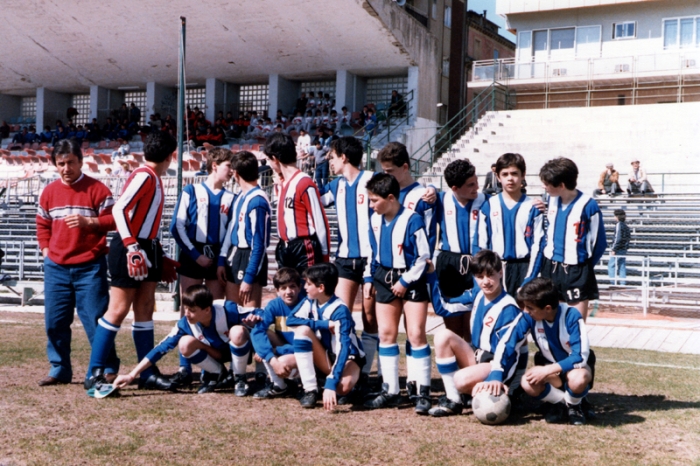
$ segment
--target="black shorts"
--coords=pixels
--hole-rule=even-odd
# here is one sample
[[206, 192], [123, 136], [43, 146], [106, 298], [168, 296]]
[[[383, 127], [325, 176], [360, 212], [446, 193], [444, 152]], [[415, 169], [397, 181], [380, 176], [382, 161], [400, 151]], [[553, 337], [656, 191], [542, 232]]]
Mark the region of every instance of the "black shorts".
[[[366, 363], [366, 358], [362, 356], [362, 357], [358, 354], [349, 354], [347, 360], [348, 361], [352, 361], [356, 363], [361, 370]], [[337, 356], [336, 354], [330, 351], [326, 350], [327, 355], [331, 366], [335, 364]]]
[[[227, 281], [239, 285], [243, 282], [246, 270], [249, 264], [252, 249], [248, 248], [244, 249], [236, 248], [236, 249], [233, 255], [231, 266], [226, 266], [226, 277]], [[258, 284], [263, 287], [267, 286], [268, 276], [268, 258], [266, 252], [262, 257], [258, 272], [254, 279], [252, 284]]]
[[440, 251], [437, 258], [435, 266], [438, 281], [443, 297], [450, 298], [461, 296], [465, 291], [473, 288], [473, 276], [469, 270], [470, 261], [472, 256], [464, 254], [460, 254], [448, 251]]
[[359, 284], [363, 283], [364, 270], [367, 263], [367, 258], [352, 259], [346, 258], [336, 258], [335, 263], [336, 267], [338, 270], [339, 278], [343, 278]]
[[590, 260], [582, 264], [570, 265], [554, 262], [544, 257], [541, 275], [542, 277], [551, 279], [560, 294], [560, 299], [571, 305], [588, 300], [599, 299], [599, 293], [597, 281], [595, 276], [594, 267]]
[[[373, 284], [376, 291], [376, 303], [389, 303], [399, 298], [393, 294], [391, 287], [400, 280], [401, 274], [406, 270], [398, 269], [387, 269], [379, 265], [373, 276]], [[429, 295], [426, 280], [424, 276], [418, 280], [410, 284], [403, 298], [404, 301], [417, 302], [425, 302], [429, 301]]]
[[111, 286], [115, 286], [121, 288], [139, 288], [142, 282], [157, 282], [161, 281], [163, 258], [163, 250], [158, 240], [138, 239], [138, 243], [146, 255], [151, 264], [148, 272], [148, 276], [142, 281], [138, 281], [130, 277], [128, 273], [127, 258], [127, 249], [124, 245], [120, 235], [116, 234], [111, 240], [108, 258], [108, 264], [111, 280]]
[[181, 266], [176, 271], [181, 275], [189, 278], [201, 280], [217, 280], [217, 261], [219, 253], [219, 246], [214, 246], [198, 243], [194, 243], [195, 249], [201, 254], [205, 255], [214, 261], [213, 265], [206, 269], [201, 266], [191, 257], [187, 251], [181, 250], [178, 260]]
[[[516, 369], [510, 377], [502, 382], [509, 387], [509, 394], [512, 394], [514, 390], [520, 386], [520, 379], [525, 372], [528, 362], [527, 353], [525, 353], [520, 356]], [[494, 354], [490, 352], [479, 349], [476, 349], [472, 346], [475, 353], [476, 364], [489, 363], [494, 359]]]
[[[587, 366], [591, 369], [592, 378], [590, 384], [589, 383], [591, 390], [594, 384], [595, 374], [596, 357], [594, 352], [591, 348], [587, 361]], [[534, 364], [537, 366], [543, 366], [548, 365], [553, 363], [548, 360], [538, 351], [534, 356]], [[562, 383], [562, 387], [566, 386], [567, 380], [566, 376], [566, 372], [562, 372], [558, 375]]]
[[304, 238], [300, 238], [287, 242], [280, 240], [276, 248], [275, 255], [279, 268], [286, 267], [290, 267], [296, 269], [300, 274], [310, 266], [323, 262], [323, 257], [321, 245], [316, 236]]
[[504, 288], [508, 294], [514, 297], [526, 277], [529, 268], [530, 258], [517, 259], [508, 261], [504, 261], [504, 265], [503, 284]]

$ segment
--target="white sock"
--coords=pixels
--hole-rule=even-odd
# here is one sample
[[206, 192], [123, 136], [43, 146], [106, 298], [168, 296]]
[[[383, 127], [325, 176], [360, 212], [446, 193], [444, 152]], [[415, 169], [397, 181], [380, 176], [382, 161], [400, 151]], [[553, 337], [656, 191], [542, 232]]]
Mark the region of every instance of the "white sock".
[[418, 391], [420, 391], [420, 387], [431, 387], [431, 351], [429, 345], [424, 345], [424, 346], [412, 349], [414, 372], [414, 379], [416, 382]]
[[[197, 350], [188, 358], [198, 360], [197, 362], [193, 361], [192, 362], [203, 370], [210, 373], [215, 374], [219, 374], [223, 371], [223, 366], [217, 361], [205, 352], [202, 350]], [[203, 359], [199, 360], [201, 357], [201, 353], [207, 354]]]
[[304, 391], [318, 390], [314, 363], [313, 360], [312, 342], [309, 338], [301, 336], [295, 336], [294, 343], [295, 356], [299, 373]]
[[274, 371], [274, 370], [268, 361], [263, 361], [262, 365], [263, 364], [274, 385], [280, 388], [284, 389], [287, 385], [284, 379], [278, 376]]
[[456, 387], [454, 380], [454, 376], [458, 368], [456, 361], [456, 357], [453, 356], [448, 358], [436, 358], [436, 364], [444, 384], [446, 396], [450, 401], [457, 403], [461, 403], [461, 397]]
[[250, 342], [246, 342], [244, 345], [240, 346], [234, 345], [233, 343], [229, 343], [232, 358], [231, 362], [231, 366], [232, 370], [235, 375], [245, 375], [246, 373], [247, 364], [250, 350]]
[[572, 405], [576, 405], [580, 404], [582, 400], [587, 394], [587, 390], [580, 394], [575, 394], [567, 387], [564, 395], [564, 399], [567, 404]]
[[379, 357], [383, 367], [384, 371], [382, 375], [384, 384], [385, 382], [388, 386], [388, 394], [399, 394], [399, 376], [398, 372], [399, 358], [399, 348], [397, 344], [391, 344], [387, 345], [379, 344]]
[[363, 347], [366, 357], [366, 363], [361, 372], [365, 374], [370, 374], [372, 366], [374, 362], [375, 356], [377, 352], [378, 343], [378, 335], [365, 332], [363, 332], [361, 339]]
[[554, 404], [558, 403], [564, 400], [564, 392], [548, 384], [546, 385], [550, 387], [548, 393], [544, 397], [540, 398], [543, 401]]

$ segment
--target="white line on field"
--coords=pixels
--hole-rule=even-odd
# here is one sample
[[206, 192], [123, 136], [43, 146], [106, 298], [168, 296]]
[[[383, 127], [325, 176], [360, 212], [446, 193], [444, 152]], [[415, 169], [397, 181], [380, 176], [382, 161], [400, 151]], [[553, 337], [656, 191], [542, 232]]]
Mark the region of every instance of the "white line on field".
[[665, 368], [674, 369], [682, 369], [687, 370], [700, 371], [700, 367], [692, 367], [684, 366], [670, 365], [651, 363], [638, 362], [628, 361], [614, 360], [600, 359], [596, 358], [598, 362], [614, 363], [621, 364], [628, 364], [640, 366], [653, 367]]

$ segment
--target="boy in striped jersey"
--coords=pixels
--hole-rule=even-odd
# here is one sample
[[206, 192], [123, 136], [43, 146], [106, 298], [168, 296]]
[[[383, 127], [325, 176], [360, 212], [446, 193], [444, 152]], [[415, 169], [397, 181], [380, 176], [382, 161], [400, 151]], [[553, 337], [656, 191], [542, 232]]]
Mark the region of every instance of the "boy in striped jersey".
[[[222, 299], [225, 295], [224, 282], [217, 280], [217, 259], [231, 219], [231, 206], [236, 196], [224, 187], [225, 183], [229, 182], [233, 174], [231, 167], [233, 155], [229, 149], [215, 148], [209, 151], [206, 166], [208, 176], [204, 183], [185, 185], [179, 198], [171, 224], [170, 232], [181, 249], [179, 257], [180, 295], [192, 285], [205, 283], [212, 293], [215, 299]], [[170, 380], [185, 386], [192, 382], [191, 367], [186, 358], [180, 356], [180, 369]], [[180, 315], [184, 317], [184, 309], [180, 308]]]
[[326, 375], [322, 401], [326, 410], [333, 410], [337, 403], [337, 397], [349, 394], [358, 380], [365, 359], [361, 344], [356, 335], [354, 322], [349, 308], [333, 294], [338, 281], [338, 271], [334, 265], [325, 263], [312, 266], [304, 272], [305, 288], [308, 297], [287, 319], [287, 325], [294, 328], [294, 353], [296, 365], [303, 385], [304, 393], [299, 402], [303, 408], [314, 408], [319, 398], [316, 376], [316, 369]]
[[249, 392], [245, 378], [246, 368], [251, 347], [249, 332], [246, 326], [251, 326], [260, 319], [252, 314], [253, 309], [243, 309], [232, 301], [214, 300], [211, 291], [202, 284], [189, 287], [182, 293], [182, 303], [185, 315], [178, 321], [168, 336], [149, 352], [129, 374], [119, 376], [113, 384], [119, 389], [128, 385], [145, 370], [151, 367], [171, 350], [178, 346], [181, 354], [193, 364], [197, 365], [204, 371], [202, 385], [198, 391], [199, 394], [212, 392], [227, 373], [223, 363], [230, 362], [236, 383], [234, 394], [238, 396], [245, 396]]
[[218, 260], [218, 274], [221, 281], [226, 281], [226, 295], [228, 299], [244, 306], [261, 307], [262, 288], [267, 285], [268, 261], [266, 250], [270, 243], [271, 208], [265, 192], [258, 186], [258, 163], [256, 158], [251, 152], [243, 151], [235, 154], [232, 165], [235, 181], [242, 190], [233, 204], [232, 218]]
[[[595, 370], [595, 353], [590, 349], [585, 324], [581, 315], [575, 308], [559, 302], [559, 292], [550, 279], [537, 278], [522, 286], [517, 295], [518, 302], [525, 312], [517, 317], [508, 335], [499, 343], [496, 362], [499, 355], [503, 361], [514, 357], [518, 346], [524, 343], [529, 332], [538, 348], [534, 358], [535, 366], [526, 371], [521, 380], [521, 386], [528, 395], [552, 404], [545, 417], [546, 422], [559, 422], [567, 416], [571, 424], [578, 425], [584, 424], [587, 416], [590, 420], [595, 413], [584, 397], [593, 386]], [[502, 377], [496, 372], [492, 372], [488, 382], [474, 389], [486, 389], [497, 395], [502, 388]]]
[[[439, 240], [435, 254], [435, 266], [442, 295], [447, 298], [458, 297], [473, 286], [473, 277], [469, 268], [480, 208], [487, 199], [486, 195], [478, 192], [478, 180], [475, 174], [475, 167], [467, 160], [457, 160], [450, 163], [445, 170], [445, 179], [451, 191], [439, 193], [441, 208], [437, 216], [439, 228]], [[444, 317], [445, 326], [469, 342], [471, 338], [469, 326], [469, 313], [459, 316]]]
[[[468, 343], [449, 329], [444, 329], [435, 335], [436, 364], [445, 388], [445, 395], [440, 397], [438, 405], [429, 411], [432, 416], [441, 417], [460, 414], [464, 407], [461, 394], [471, 395], [475, 386], [489, 377], [495, 357], [498, 353], [499, 342], [507, 335], [512, 324], [522, 314], [514, 299], [503, 290], [502, 283], [503, 265], [498, 255], [491, 250], [482, 250], [474, 256], [470, 266], [478, 287], [467, 291], [461, 296], [448, 301], [442, 300], [434, 272], [428, 274], [433, 304], [436, 314], [443, 316], [458, 314], [471, 311], [472, 344]], [[527, 364], [527, 344], [521, 344], [502, 368], [503, 380], [510, 385], [509, 393], [513, 393]]]
[[[372, 253], [368, 228], [371, 211], [366, 184], [374, 174], [360, 169], [363, 154], [361, 142], [352, 136], [346, 136], [331, 142], [330, 161], [331, 172], [338, 177], [328, 184], [320, 188], [322, 193], [321, 201], [326, 206], [335, 203], [338, 221], [338, 249], [336, 253], [335, 264], [338, 269], [339, 279], [335, 294], [352, 310], [358, 290], [363, 282], [363, 274]], [[363, 328], [362, 341], [364, 350], [367, 356], [367, 364], [362, 368], [365, 381], [369, 376], [376, 352], [378, 343], [377, 326], [374, 301], [371, 297], [363, 300], [363, 311], [362, 316]]]
[[496, 173], [503, 189], [501, 193], [492, 197], [482, 206], [479, 216], [474, 252], [484, 249], [489, 249], [497, 253], [504, 262], [503, 285], [506, 292], [514, 297], [517, 290], [532, 271], [531, 263], [537, 255], [539, 243], [533, 240], [541, 237], [543, 217], [540, 211], [522, 191], [522, 187], [526, 171], [525, 161], [520, 154], [507, 153], [499, 157], [496, 163]]
[[[160, 228], [163, 205], [163, 190], [161, 176], [169, 166], [176, 143], [170, 134], [159, 132], [150, 133], [144, 145], [145, 165], [136, 169], [128, 179], [119, 198], [112, 209], [118, 232], [112, 239], [108, 257], [108, 264], [111, 277], [111, 294], [108, 310], [98, 323], [93, 342], [90, 363], [91, 376], [85, 384], [88, 394], [105, 382], [104, 373], [108, 357], [113, 350], [115, 338], [122, 322], [133, 305], [134, 319], [132, 332], [138, 360], [142, 360], [154, 346], [153, 313], [155, 305], [155, 292], [158, 282], [171, 272], [175, 263], [165, 256], [157, 239]], [[139, 379], [139, 388], [167, 390], [173, 389], [172, 383], [162, 377], [153, 365], [142, 372]]]
[[379, 352], [384, 381], [381, 393], [366, 402], [365, 407], [372, 409], [396, 406], [400, 403], [398, 370], [399, 352], [397, 341], [399, 322], [403, 311], [408, 340], [407, 351], [407, 390], [415, 405], [417, 414], [427, 414], [431, 406], [430, 395], [431, 369], [430, 348], [427, 343], [426, 328], [428, 292], [425, 277], [425, 268], [430, 255], [430, 251], [422, 217], [413, 211], [403, 207], [398, 200], [400, 189], [398, 181], [389, 174], [376, 174], [367, 184], [371, 206], [374, 210], [370, 223], [370, 240], [372, 247], [372, 260], [365, 272], [364, 294], [366, 298], [376, 294], [376, 308], [380, 339]]
[[277, 173], [281, 180], [278, 193], [277, 219], [280, 241], [276, 249], [276, 257], [279, 267], [292, 267], [301, 273], [310, 266], [322, 262], [328, 262], [330, 251], [330, 228], [324, 211], [321, 205], [318, 189], [309, 176], [297, 169], [296, 165], [297, 155], [293, 140], [289, 135], [275, 133], [267, 139], [264, 151], [270, 162], [271, 168]]
[[[601, 211], [596, 202], [589, 196], [576, 189], [578, 173], [578, 168], [574, 162], [566, 158], [556, 158], [545, 163], [540, 171], [540, 178], [548, 195], [547, 219], [548, 227], [542, 238], [537, 257], [530, 277], [536, 277], [541, 271], [541, 277], [552, 279], [560, 293], [560, 299], [577, 308], [585, 321], [587, 317], [589, 300], [598, 299], [599, 293], [594, 268], [601, 258], [607, 246], [605, 228]], [[539, 244], [539, 240], [535, 237], [535, 242]]]

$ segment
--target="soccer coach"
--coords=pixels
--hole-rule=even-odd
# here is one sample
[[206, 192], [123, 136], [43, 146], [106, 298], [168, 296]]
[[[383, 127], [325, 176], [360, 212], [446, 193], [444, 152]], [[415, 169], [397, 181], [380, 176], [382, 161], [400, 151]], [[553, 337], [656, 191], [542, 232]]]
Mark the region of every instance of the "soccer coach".
[[[70, 359], [71, 327], [75, 307], [91, 344], [98, 320], [107, 310], [109, 299], [106, 256], [107, 252], [106, 233], [116, 227], [111, 213], [114, 202], [111, 192], [103, 183], [82, 173], [83, 154], [76, 140], [62, 140], [55, 146], [51, 155], [52, 163], [56, 167], [59, 179], [49, 184], [42, 192], [36, 217], [37, 237], [44, 259], [45, 303], [45, 324], [47, 336], [47, 354], [50, 366], [49, 375], [37, 383], [42, 386], [70, 383], [72, 379], [72, 368]], [[117, 373], [119, 362], [114, 352], [110, 358], [110, 372]]]

